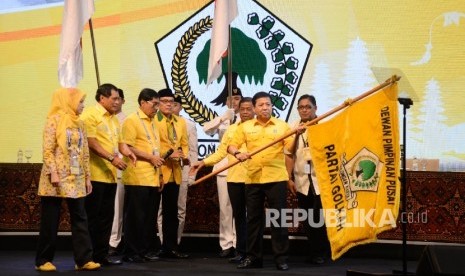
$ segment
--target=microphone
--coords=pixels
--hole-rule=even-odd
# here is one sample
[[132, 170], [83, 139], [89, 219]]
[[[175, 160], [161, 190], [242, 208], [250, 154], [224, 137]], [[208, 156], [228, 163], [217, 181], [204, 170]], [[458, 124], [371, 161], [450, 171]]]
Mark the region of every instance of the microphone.
[[174, 151], [174, 150], [170, 148], [162, 157], [164, 159], [168, 158]]
[[[181, 168], [185, 165], [183, 163], [183, 159], [181, 156], [180, 160], [180, 164]], [[182, 147], [178, 147], [178, 151], [182, 151]]]
[[[165, 161], [174, 151], [174, 150], [170, 148], [163, 156], [160, 157], [163, 158]], [[157, 166], [154, 166], [155, 169], [157, 169]]]

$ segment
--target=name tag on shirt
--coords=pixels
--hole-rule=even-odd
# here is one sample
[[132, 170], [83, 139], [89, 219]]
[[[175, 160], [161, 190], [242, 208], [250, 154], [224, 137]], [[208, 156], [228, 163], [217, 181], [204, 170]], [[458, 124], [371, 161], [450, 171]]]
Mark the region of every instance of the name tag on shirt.
[[311, 172], [310, 164], [306, 163], [308, 164], [305, 164], [304, 169], [304, 173], [306, 174], [310, 174]]
[[73, 152], [70, 157], [70, 170], [71, 174], [75, 175], [79, 175], [80, 173], [80, 167], [78, 157], [76, 152]]
[[70, 169], [71, 174], [76, 175], [80, 175], [80, 168], [75, 166], [71, 166]]

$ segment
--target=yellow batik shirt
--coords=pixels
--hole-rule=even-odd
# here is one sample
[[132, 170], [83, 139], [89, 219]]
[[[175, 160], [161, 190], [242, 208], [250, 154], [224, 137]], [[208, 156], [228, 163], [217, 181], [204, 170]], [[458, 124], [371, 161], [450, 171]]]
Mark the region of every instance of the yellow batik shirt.
[[[96, 138], [103, 148], [110, 153], [117, 153], [118, 149], [120, 126], [117, 117], [109, 113], [101, 104], [97, 103], [96, 105], [85, 109], [81, 116], [86, 128], [87, 136], [91, 138]], [[111, 164], [106, 158], [102, 158], [90, 150], [90, 162], [91, 180], [106, 183], [116, 183], [116, 167]]]
[[[131, 114], [126, 118], [121, 127], [121, 142], [149, 154], [159, 154], [160, 150], [160, 146], [158, 129], [155, 126], [154, 119], [149, 118], [140, 108], [137, 112]], [[159, 169], [157, 169], [148, 161], [138, 159], [135, 166], [130, 159], [124, 156], [124, 160], [129, 166], [122, 172], [122, 181], [124, 185], [149, 186], [157, 187], [160, 186], [159, 179]]]
[[[89, 158], [89, 152], [85, 130], [82, 123], [80, 129], [75, 128], [69, 129], [69, 149], [78, 151], [79, 174], [71, 174], [71, 170], [69, 153], [65, 153], [61, 147], [57, 145], [56, 128], [60, 119], [60, 115], [55, 115], [47, 120], [43, 135], [43, 164], [38, 187], [38, 195], [43, 196], [49, 196], [69, 198], [78, 198], [86, 196], [86, 178], [90, 177]], [[51, 184], [51, 172], [57, 172], [60, 180], [57, 188]]]
[[[160, 140], [160, 155], [163, 156], [169, 149], [173, 149], [175, 151], [181, 148], [185, 156], [188, 156], [188, 146], [187, 129], [185, 121], [173, 114], [169, 119], [159, 111], [155, 116], [155, 127], [159, 130]], [[164, 183], [175, 182], [179, 185], [182, 180], [182, 172], [179, 159], [177, 158], [167, 158], [161, 168]], [[168, 124], [172, 124], [174, 128], [174, 139], [168, 131]]]
[[[290, 136], [285, 139], [252, 156], [248, 163], [248, 179], [246, 179], [246, 184], [262, 184], [281, 181], [286, 181], [289, 179], [285, 163], [284, 148], [289, 148], [293, 141], [293, 136]], [[236, 132], [230, 144], [238, 148], [245, 143], [248, 154], [259, 148], [267, 144], [276, 140], [286, 133], [290, 131], [289, 125], [285, 122], [279, 119], [273, 117], [263, 125], [255, 119], [244, 122], [237, 127]]]

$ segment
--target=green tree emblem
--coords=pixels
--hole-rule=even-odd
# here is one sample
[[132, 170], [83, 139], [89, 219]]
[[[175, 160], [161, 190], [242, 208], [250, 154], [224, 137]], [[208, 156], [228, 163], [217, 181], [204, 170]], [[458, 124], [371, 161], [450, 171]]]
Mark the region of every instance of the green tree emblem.
[[356, 174], [357, 178], [361, 178], [361, 180], [365, 181], [373, 177], [374, 174], [376, 170], [376, 165], [373, 161], [369, 160], [363, 160], [358, 163], [359, 170], [356, 171]]
[[379, 177], [376, 171], [377, 165], [376, 163], [371, 160], [365, 159], [366, 160], [362, 160], [357, 164], [358, 168], [355, 172], [355, 174], [354, 185], [359, 187], [363, 189], [370, 189], [376, 185], [378, 181]]
[[[260, 50], [258, 43], [253, 39], [247, 36], [240, 30], [236, 28], [231, 28], [232, 57], [232, 89], [237, 88], [237, 77], [239, 77], [243, 83], [247, 82], [257, 84], [263, 84], [267, 66], [267, 61], [265, 56]], [[211, 40], [208, 40], [205, 44], [203, 49], [197, 57], [196, 63], [196, 67], [199, 77], [199, 84], [207, 83], [209, 53], [210, 51]], [[218, 84], [222, 80], [223, 76], [226, 78], [225, 86], [219, 96], [210, 102], [216, 105], [224, 106], [228, 95], [227, 60], [227, 56], [222, 59], [222, 74], [217, 80]]]

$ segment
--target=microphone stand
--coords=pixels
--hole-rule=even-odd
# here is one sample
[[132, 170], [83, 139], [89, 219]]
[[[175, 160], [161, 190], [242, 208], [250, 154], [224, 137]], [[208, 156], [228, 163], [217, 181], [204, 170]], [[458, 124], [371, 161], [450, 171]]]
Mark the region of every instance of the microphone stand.
[[398, 98], [399, 103], [403, 106], [403, 130], [402, 137], [403, 149], [401, 154], [402, 158], [402, 167], [400, 181], [401, 179], [401, 212], [402, 238], [402, 275], [412, 275], [413, 273], [407, 272], [407, 230], [408, 220], [403, 219], [403, 217], [406, 213], [407, 197], [407, 191], [406, 168], [406, 156], [407, 148], [406, 129], [407, 125], [406, 116], [406, 110], [409, 109], [413, 102], [410, 98]]

